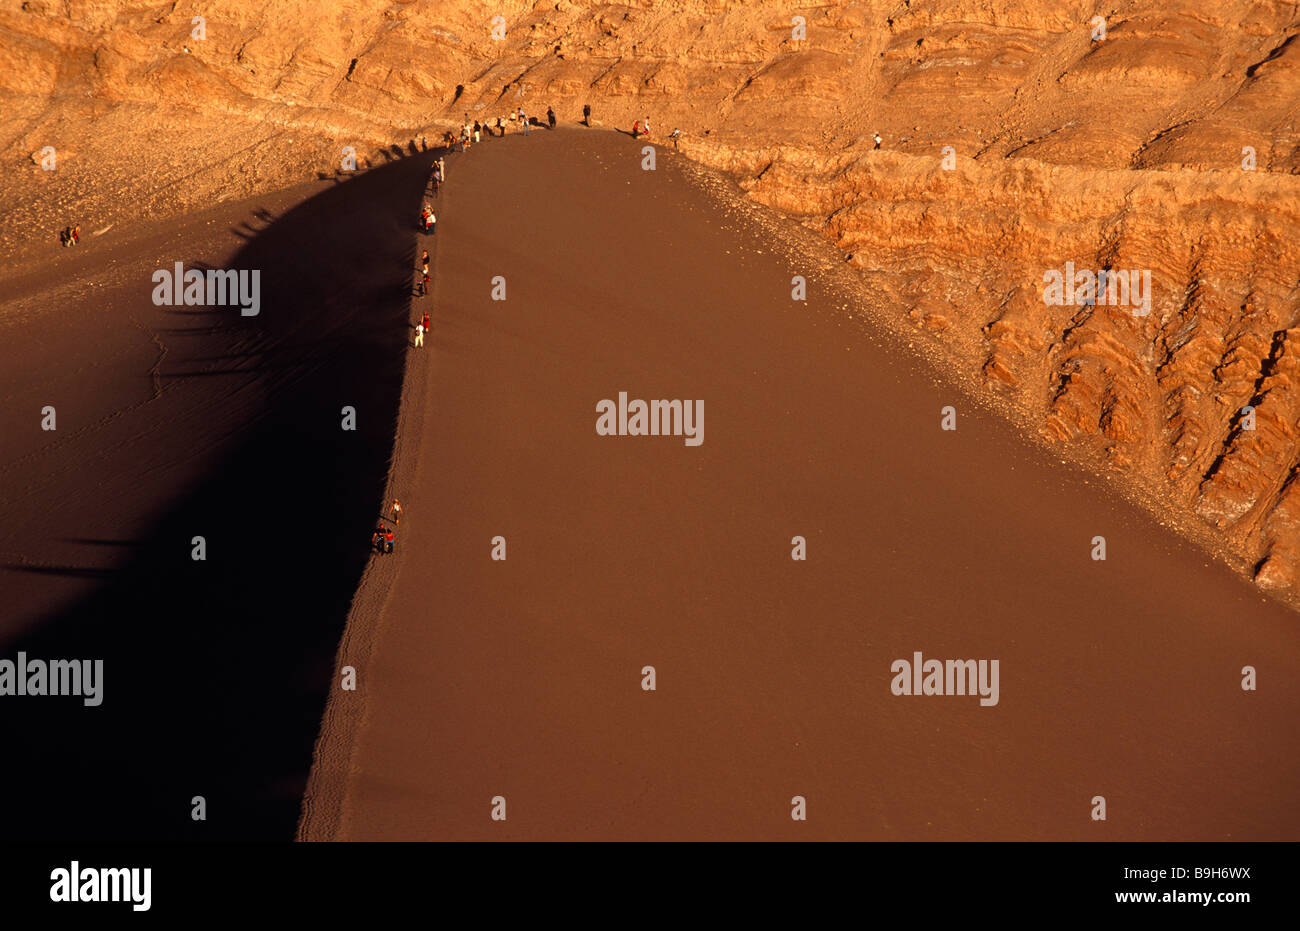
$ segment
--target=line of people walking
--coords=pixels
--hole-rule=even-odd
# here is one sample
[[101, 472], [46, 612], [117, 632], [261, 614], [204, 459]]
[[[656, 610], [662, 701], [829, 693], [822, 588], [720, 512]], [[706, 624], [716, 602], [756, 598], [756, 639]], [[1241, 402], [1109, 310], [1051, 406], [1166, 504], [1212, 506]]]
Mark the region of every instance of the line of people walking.
[[[458, 145], [462, 153], [479, 143], [484, 135], [494, 135], [493, 126], [485, 121], [470, 121], [467, 112], [458, 137], [449, 130], [444, 133], [443, 140], [446, 149], [453, 150]], [[400, 521], [401, 509], [400, 502], [394, 499], [391, 527], [382, 516], [372, 535], [371, 544], [374, 551], [384, 555], [394, 552], [396, 528]], [[518, 123], [523, 134], [530, 134], [531, 121], [521, 106], [507, 117], [496, 117], [495, 134], [505, 136], [508, 124]], [[446, 178], [445, 156], [440, 155], [433, 164], [425, 191], [426, 196], [437, 198]], [[420, 266], [416, 281], [415, 293], [418, 298], [427, 297], [431, 290], [429, 251], [425, 249], [421, 251]], [[415, 324], [412, 348], [419, 349], [424, 347], [425, 339], [431, 328], [430, 314], [424, 310]], [[419, 227], [425, 234], [432, 235], [436, 229], [436, 216], [428, 200], [424, 200], [421, 211]], [[547, 125], [551, 130], [557, 127], [557, 117], [553, 108], [548, 107], [546, 114]], [[590, 127], [591, 105], [584, 105], [582, 123]]]
[[[509, 131], [517, 129], [522, 135], [528, 135], [534, 125], [543, 125], [527, 114], [522, 106], [494, 119], [486, 118], [471, 120], [468, 111], [463, 114], [463, 122], [458, 133], [447, 129], [443, 134], [443, 142], [446, 149], [464, 152], [474, 145], [480, 143], [485, 136], [505, 136]], [[553, 107], [548, 105], [545, 116], [545, 126], [553, 130], [558, 126], [558, 117]], [[590, 104], [583, 104], [581, 125], [591, 127], [591, 110]], [[649, 134], [647, 121], [645, 134]], [[641, 135], [641, 131], [635, 131], [634, 135]]]
[[[517, 128], [522, 135], [529, 135], [535, 121], [520, 107], [503, 116], [498, 116], [494, 120], [488, 119], [471, 121], [467, 112], [460, 132], [457, 136], [448, 130], [444, 135], [444, 142], [450, 147], [459, 146], [461, 151], [465, 151], [474, 144], [479, 143], [483, 136], [505, 136], [512, 129]], [[554, 130], [558, 124], [558, 118], [553, 108], [548, 106], [545, 117], [547, 128]], [[583, 125], [590, 125], [590, 106], [584, 105]]]
[[[380, 554], [391, 554], [395, 547], [396, 526], [400, 523], [401, 509], [399, 500], [394, 500], [392, 508], [392, 526], [386, 524], [383, 515], [372, 534], [371, 543], [372, 550]], [[426, 297], [431, 292], [430, 257], [428, 249], [422, 249], [419, 262], [420, 268], [416, 278], [415, 293], [418, 299]], [[437, 197], [446, 176], [445, 156], [440, 155], [433, 163], [424, 194]], [[431, 330], [431, 315], [425, 310], [414, 326], [413, 348], [423, 348], [426, 336]], [[427, 234], [432, 234], [436, 227], [436, 217], [430, 203], [425, 199], [420, 215], [419, 228]], [[451, 148], [450, 132], [443, 138]]]
[[[383, 515], [371, 538], [371, 549], [380, 554], [391, 554], [395, 547], [396, 526], [400, 523], [401, 509], [400, 502], [395, 499], [392, 508], [392, 526], [386, 525]], [[416, 278], [415, 294], [419, 298], [426, 297], [431, 292], [430, 259], [428, 249], [423, 249], [420, 258], [420, 268]], [[444, 156], [439, 156], [433, 164], [425, 192], [436, 197], [445, 177], [446, 165]], [[426, 336], [431, 330], [431, 316], [427, 311], [422, 313], [414, 328], [413, 348], [423, 348]], [[427, 200], [422, 205], [419, 228], [430, 235], [435, 231], [436, 217]]]

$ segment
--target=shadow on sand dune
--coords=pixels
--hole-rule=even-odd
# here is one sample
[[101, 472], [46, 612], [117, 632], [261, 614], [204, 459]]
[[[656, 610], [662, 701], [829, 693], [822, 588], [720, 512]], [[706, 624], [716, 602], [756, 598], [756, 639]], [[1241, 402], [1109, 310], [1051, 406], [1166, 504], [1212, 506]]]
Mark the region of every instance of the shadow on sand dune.
[[[169, 358], [160, 373], [164, 380], [219, 369], [256, 372], [268, 400], [253, 423], [244, 425], [233, 450], [141, 540], [124, 570], [109, 574], [98, 593], [40, 623], [27, 636], [6, 645], [6, 657], [104, 659], [103, 705], [87, 708], [76, 697], [23, 699], [22, 714], [8, 714], [4, 836], [9, 839], [292, 839], [338, 643], [352, 594], [363, 570], [390, 459], [404, 364], [420, 201], [435, 150], [402, 157], [326, 189], [251, 234], [229, 267], [261, 270], [261, 314], [247, 319], [230, 310], [190, 357]], [[192, 560], [193, 537], [205, 537], [207, 561]], [[206, 822], [190, 817], [195, 795], [206, 800]], [[356, 430], [341, 429], [345, 405], [356, 410]], [[210, 400], [216, 417], [223, 398]]]

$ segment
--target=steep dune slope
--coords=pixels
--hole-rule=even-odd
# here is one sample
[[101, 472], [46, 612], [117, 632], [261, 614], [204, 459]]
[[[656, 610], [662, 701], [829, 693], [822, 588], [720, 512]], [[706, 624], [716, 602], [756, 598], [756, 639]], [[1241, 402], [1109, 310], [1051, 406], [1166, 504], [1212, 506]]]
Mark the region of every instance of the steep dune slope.
[[[359, 688], [332, 687], [298, 836], [313, 840], [1048, 839], [1107, 840], [1288, 838], [1300, 829], [1300, 810], [1291, 802], [1300, 740], [1300, 650], [1292, 614], [1110, 494], [1083, 470], [1064, 468], [912, 359], [896, 338], [864, 335], [835, 312], [855, 273], [806, 230], [773, 243], [766, 216], [688, 161], [667, 153], [649, 173], [628, 136], [564, 129], [495, 141], [447, 159], [450, 181], [441, 198], [430, 343], [408, 351], [400, 436], [390, 484], [404, 505], [397, 555], [375, 559], [354, 602], [336, 667], [353, 666]], [[890, 664], [919, 650], [928, 656], [1001, 657], [1000, 697], [988, 707], [973, 695], [893, 695]], [[600, 435], [595, 404], [624, 390], [630, 398], [700, 399], [699, 446], [672, 435]], [[790, 266], [806, 261], [808, 304], [789, 300]], [[1243, 693], [1239, 670], [1256, 655], [1268, 687]], [[1106, 823], [1091, 820], [1087, 802], [1100, 792], [1112, 807]], [[1106, 534], [1109, 560], [1089, 558], [1092, 533]], [[497, 274], [508, 281], [508, 300], [494, 301], [486, 284]], [[958, 430], [939, 429], [944, 404], [958, 406]], [[808, 799], [808, 821], [791, 820], [792, 795]], [[480, 209], [495, 196], [530, 212]], [[806, 560], [791, 559], [795, 533], [807, 544]], [[506, 819], [489, 815], [499, 796]]]

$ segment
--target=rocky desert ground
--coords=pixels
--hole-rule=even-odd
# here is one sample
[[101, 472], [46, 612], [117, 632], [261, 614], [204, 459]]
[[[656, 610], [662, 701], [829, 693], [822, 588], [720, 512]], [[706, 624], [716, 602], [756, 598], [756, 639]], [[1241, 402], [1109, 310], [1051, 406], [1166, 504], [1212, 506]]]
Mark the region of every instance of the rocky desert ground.
[[[686, 156], [730, 175], [751, 197], [833, 240], [874, 298], [856, 309], [898, 328], [1032, 436], [1103, 472], [1121, 490], [1283, 600], [1300, 604], [1300, 255], [1300, 8], [1289, 2], [1175, 0], [1166, 4], [1043, 0], [914, 0], [815, 4], [689, 0], [638, 3], [248, 0], [158, 3], [117, 0], [5, 0], [0, 6], [1, 248], [8, 267], [39, 260], [58, 247], [57, 230], [79, 222], [84, 236], [113, 236], [141, 220], [163, 218], [338, 173], [349, 146], [362, 168], [470, 118], [493, 118], [519, 106], [538, 117], [551, 105], [568, 124], [590, 103], [594, 121], [623, 128], [648, 117], [658, 145], [677, 127]], [[1096, 300], [1045, 301], [1051, 272], [1068, 269], [1149, 275], [1144, 313]]]

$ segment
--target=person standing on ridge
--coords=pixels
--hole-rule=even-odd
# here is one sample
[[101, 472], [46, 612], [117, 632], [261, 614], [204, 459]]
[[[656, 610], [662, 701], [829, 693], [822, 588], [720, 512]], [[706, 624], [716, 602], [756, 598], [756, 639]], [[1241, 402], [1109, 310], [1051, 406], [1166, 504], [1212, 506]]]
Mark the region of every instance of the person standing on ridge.
[[424, 327], [422, 323], [416, 325], [416, 333], [414, 343], [414, 348], [422, 348], [424, 341]]
[[583, 109], [583, 122], [584, 126], [590, 127], [590, 120], [591, 108], [589, 104], [584, 104]]
[[552, 108], [548, 106], [547, 113], [548, 126], [552, 130], [556, 128], [557, 122], [556, 114]]
[[400, 503], [396, 498], [393, 503], [394, 523], [396, 525], [400, 523], [401, 508]]
[[675, 128], [670, 135], [674, 148], [677, 149], [681, 132], [679, 128]]

